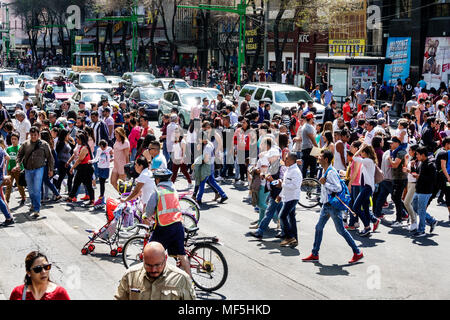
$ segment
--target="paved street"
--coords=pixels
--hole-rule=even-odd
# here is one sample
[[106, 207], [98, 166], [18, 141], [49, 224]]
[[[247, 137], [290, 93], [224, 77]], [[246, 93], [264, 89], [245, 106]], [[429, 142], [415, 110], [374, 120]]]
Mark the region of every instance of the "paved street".
[[[408, 231], [383, 225], [368, 238], [354, 238], [366, 257], [361, 262], [354, 265], [346, 264], [353, 252], [336, 232], [331, 220], [325, 229], [319, 264], [302, 263], [301, 259], [310, 253], [314, 239], [314, 226], [318, 219], [318, 208], [308, 211], [297, 206], [297, 219], [299, 234], [299, 245], [295, 248], [281, 248], [273, 230], [261, 241], [246, 236], [250, 222], [256, 219], [257, 215], [249, 204], [241, 200], [247, 193], [244, 188], [237, 188], [231, 183], [223, 183], [223, 187], [229, 198], [226, 203], [220, 205], [212, 201], [214, 194], [210, 192], [204, 195], [204, 205], [199, 225], [202, 235], [217, 236], [225, 245], [219, 249], [224, 253], [229, 265], [229, 274], [227, 282], [219, 291], [209, 295], [198, 291], [199, 298], [214, 299], [431, 299], [449, 299], [450, 276], [445, 272], [450, 264], [449, 246], [450, 238], [450, 225], [446, 208], [433, 202], [429, 213], [440, 221], [434, 234], [416, 240], [409, 236]], [[8, 299], [12, 289], [22, 283], [25, 274], [24, 261], [26, 254], [30, 251], [38, 249], [45, 253], [53, 264], [51, 279], [65, 287], [72, 299], [112, 299], [119, 281], [125, 270], [121, 256], [112, 259], [107, 246], [99, 244], [91, 255], [81, 256], [81, 249], [88, 239], [85, 229], [98, 229], [106, 222], [105, 213], [82, 208], [79, 204], [53, 203], [45, 205], [38, 220], [33, 222], [28, 216], [29, 202], [23, 207], [18, 207], [19, 193], [13, 192], [11, 206], [16, 223], [13, 227], [0, 229], [0, 268], [4, 276], [0, 277], [0, 299]], [[180, 174], [176, 186], [181, 190], [188, 187], [184, 177]], [[115, 195], [112, 186], [108, 186], [107, 195]]]

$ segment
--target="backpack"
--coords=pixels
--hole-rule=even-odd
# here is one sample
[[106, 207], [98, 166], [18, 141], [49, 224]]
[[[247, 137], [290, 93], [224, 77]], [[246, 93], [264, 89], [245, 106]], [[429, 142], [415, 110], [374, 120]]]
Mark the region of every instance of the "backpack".
[[326, 171], [324, 175], [325, 179], [326, 179], [328, 173], [331, 169], [335, 170], [335, 171], [338, 175], [341, 187], [341, 191], [337, 193], [334, 193], [330, 195], [328, 195], [328, 202], [336, 209], [341, 211], [348, 210], [352, 211], [350, 207], [351, 198], [349, 190], [347, 186], [344, 181], [339, 176], [339, 175], [336, 170], [331, 165]]

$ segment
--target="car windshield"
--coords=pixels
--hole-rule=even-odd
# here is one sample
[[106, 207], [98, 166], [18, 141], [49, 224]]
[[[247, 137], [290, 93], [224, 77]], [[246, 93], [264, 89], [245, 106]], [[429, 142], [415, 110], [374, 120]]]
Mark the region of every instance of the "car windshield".
[[76, 92], [76, 89], [74, 85], [73, 84], [69, 84], [59, 85], [53, 84], [52, 86], [54, 90], [54, 93], [72, 93]]
[[109, 101], [110, 101], [114, 100], [110, 97], [110, 95], [105, 92], [93, 92], [91, 93], [85, 93], [83, 96], [82, 100], [84, 101], [98, 103], [101, 99], [102, 94], [107, 96]]
[[17, 88], [5, 88], [5, 91], [0, 91], [0, 97], [17, 97], [19, 102], [23, 96], [21, 90]]
[[295, 103], [299, 101], [300, 100], [310, 101], [312, 100], [308, 93], [306, 91], [298, 90], [285, 90], [281, 91], [275, 91], [275, 102], [278, 103]]
[[108, 81], [111, 81], [112, 84], [117, 84], [121, 82], [123, 80], [120, 78], [107, 78]]
[[149, 74], [150, 75], [134, 75], [133, 78], [133, 82], [136, 83], [149, 83], [155, 79], [155, 77], [154, 76]]
[[[189, 88], [189, 85], [184, 81], [175, 81], [175, 88]], [[168, 87], [170, 82], [172, 81], [164, 81], [165, 88], [166, 87]]]
[[26, 82], [24, 86], [26, 90], [27, 89], [35, 88], [35, 87], [37, 83], [37, 81], [35, 82]]
[[141, 93], [141, 100], [157, 100], [161, 99], [164, 93], [164, 90], [161, 90], [149, 89], [147, 90], [142, 90]]
[[201, 98], [201, 102], [206, 96], [206, 98], [211, 99], [209, 94], [205, 92], [201, 92], [197, 93], [190, 93], [182, 94], [181, 97], [182, 103], [190, 106], [194, 106], [197, 104], [196, 100], [197, 96]]
[[107, 83], [107, 81], [104, 75], [81, 75], [80, 78], [80, 83]]
[[29, 76], [18, 76], [17, 78], [19, 82], [28, 80], [32, 80], [33, 78]]
[[63, 74], [58, 72], [44, 72], [43, 77], [44, 78], [51, 80], [52, 79], [60, 77], [63, 77]]

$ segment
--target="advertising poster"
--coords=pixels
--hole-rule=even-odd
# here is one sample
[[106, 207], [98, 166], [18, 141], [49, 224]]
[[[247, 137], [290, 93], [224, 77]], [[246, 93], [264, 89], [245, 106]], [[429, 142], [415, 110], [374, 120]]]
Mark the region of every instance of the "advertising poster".
[[447, 86], [450, 84], [450, 37], [428, 37], [425, 41], [425, 48], [423, 70], [424, 79], [427, 84], [427, 89], [433, 88], [438, 89], [441, 82], [445, 82]]
[[390, 85], [395, 86], [398, 78], [401, 78], [404, 83], [409, 76], [410, 71], [411, 53], [411, 37], [389, 37], [387, 47], [386, 54], [386, 58], [392, 59], [392, 64], [388, 65], [386, 63], [384, 71], [383, 81], [386, 81]]
[[377, 67], [373, 65], [374, 66], [368, 65], [370, 66], [363, 65], [365, 66], [352, 66], [352, 88], [358, 90], [362, 87], [366, 90], [369, 88], [372, 83], [372, 82], [377, 81]]

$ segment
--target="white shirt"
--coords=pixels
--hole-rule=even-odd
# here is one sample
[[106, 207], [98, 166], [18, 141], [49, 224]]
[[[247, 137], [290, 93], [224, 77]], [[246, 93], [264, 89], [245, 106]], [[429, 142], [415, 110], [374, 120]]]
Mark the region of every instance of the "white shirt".
[[142, 192], [141, 198], [141, 202], [146, 205], [148, 202], [152, 193], [156, 191], [156, 185], [154, 181], [153, 175], [151, 171], [147, 168], [143, 170], [139, 176], [136, 181], [138, 183], [142, 183], [144, 184], [141, 190]]
[[303, 178], [301, 172], [296, 163], [288, 167], [286, 174], [285, 173], [282, 185], [282, 190], [280, 195], [282, 202], [286, 202], [294, 200], [300, 200], [301, 186]]
[[97, 153], [95, 159], [94, 158], [93, 162], [98, 162], [98, 168], [103, 169], [109, 169], [110, 167], [111, 154], [110, 153], [112, 149], [111, 147], [107, 147], [104, 151], [100, 148], [97, 149]]
[[[334, 162], [334, 166], [336, 170], [341, 171], [339, 170], [344, 170], [345, 172], [346, 168], [345, 163], [341, 157], [341, 155], [337, 150], [337, 149], [335, 146], [334, 157], [335, 161]], [[339, 140], [336, 143], [336, 147], [337, 146], [338, 143], [342, 143], [344, 147], [344, 158], [345, 162], [347, 158], [347, 150], [348, 152], [347, 144], [342, 142], [343, 141]]]
[[362, 176], [364, 176], [364, 184], [370, 186], [372, 190], [373, 193], [375, 189], [375, 168], [376, 164], [375, 163], [372, 159], [359, 157], [357, 156], [358, 157], [353, 157], [353, 160], [357, 162], [362, 163], [361, 170], [361, 182], [362, 180]]
[[233, 126], [238, 123], [238, 115], [234, 112], [232, 110], [229, 114], [230, 118], [230, 122], [231, 126]]
[[[114, 139], [114, 120], [110, 115], [107, 119], [106, 117], [104, 121], [107, 127], [109, 133], [109, 137], [111, 140]], [[111, 131], [112, 132], [109, 132], [110, 128], [111, 125], [113, 127]]]
[[175, 122], [171, 122], [167, 127], [166, 146], [169, 153], [173, 152], [173, 147], [175, 139], [175, 132], [178, 126]]
[[372, 140], [375, 135], [375, 129], [375, 128], [371, 130], [373, 131], [367, 132], [366, 131], [365, 140], [364, 138], [364, 143], [368, 144], [366, 145], [370, 145], [372, 144]]
[[338, 173], [333, 167], [327, 169], [326, 174], [326, 180], [325, 184], [321, 185], [321, 203], [323, 204], [328, 203], [328, 196], [332, 194], [333, 193], [338, 193], [342, 191], [340, 180]]
[[19, 144], [21, 144], [27, 140], [27, 132], [28, 134], [31, 128], [31, 124], [29, 120], [25, 118], [22, 122], [17, 121], [19, 120], [14, 120], [14, 126], [16, 130], [20, 135], [19, 140]]

